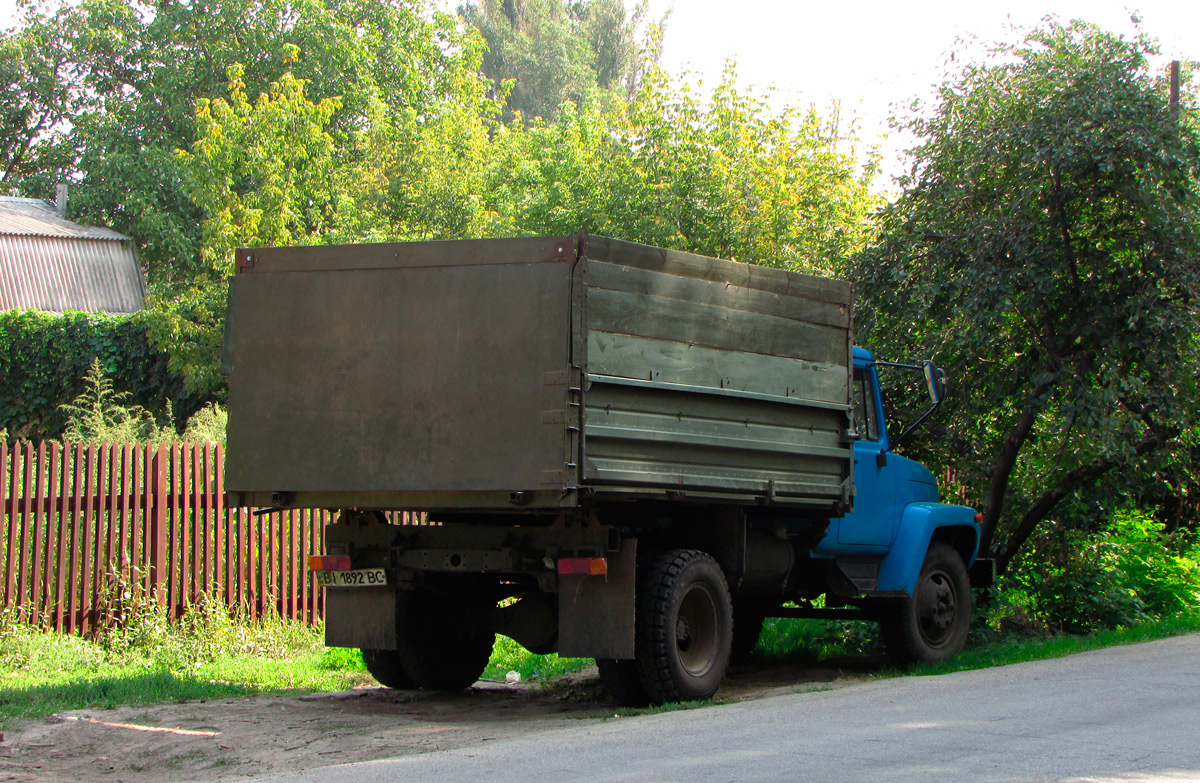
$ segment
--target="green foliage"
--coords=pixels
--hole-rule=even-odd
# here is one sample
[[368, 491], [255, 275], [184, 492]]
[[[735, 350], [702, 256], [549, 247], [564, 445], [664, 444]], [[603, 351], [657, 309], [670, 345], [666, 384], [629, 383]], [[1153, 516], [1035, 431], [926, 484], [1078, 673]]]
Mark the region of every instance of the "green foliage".
[[6, 87], [0, 95], [0, 179], [8, 186], [18, 186], [29, 192], [52, 197], [59, 176], [71, 167], [70, 125], [102, 106], [102, 92], [113, 87], [94, 75], [102, 73], [118, 75], [128, 66], [125, 57], [130, 46], [131, 19], [127, 9], [117, 2], [93, 1], [74, 6], [64, 6], [47, 15], [31, 8], [20, 28], [0, 38], [0, 77]]
[[182, 381], [182, 392], [192, 399], [223, 399], [226, 392], [225, 381], [220, 368], [228, 288], [224, 281], [195, 284], [173, 300], [154, 299], [146, 321], [148, 341], [166, 357], [167, 370]]
[[731, 67], [709, 101], [702, 101], [687, 84], [673, 82], [655, 69], [628, 112], [609, 110], [595, 100], [565, 105], [553, 125], [536, 123], [524, 132], [511, 128], [496, 138], [502, 152], [487, 191], [491, 194], [492, 229], [500, 233], [563, 234], [584, 228], [594, 233], [749, 262], [807, 270], [839, 270], [846, 255], [865, 245], [869, 231], [868, 214], [877, 205], [868, 188], [874, 165], [860, 166], [852, 135], [813, 109], [773, 111], [765, 99], [741, 88]]
[[879, 656], [883, 651], [877, 624], [872, 622], [777, 618], [767, 618], [753, 656], [758, 659], [775, 660], [784, 659], [814, 662], [838, 658], [855, 658], [865, 656]]
[[934, 111], [909, 123], [921, 141], [901, 196], [881, 214], [882, 238], [854, 261], [859, 338], [890, 355], [932, 354], [944, 363], [955, 387], [936, 427], [911, 449], [942, 463], [948, 458], [985, 514], [985, 526], [1000, 531], [995, 548], [1004, 564], [1063, 500], [1092, 499], [1111, 508], [1153, 486], [1154, 454], [1169, 447], [1186, 457], [1197, 412], [1196, 292], [1200, 291], [1200, 142], [1191, 124], [1174, 120], [1147, 63], [1154, 46], [1145, 39], [1126, 40], [1082, 23], [1046, 23], [1015, 46], [1001, 46], [994, 61], [968, 65], [942, 88]]
[[1144, 513], [1128, 510], [1117, 513], [1106, 526], [1092, 533], [1057, 525], [1048, 527], [1031, 542], [1011, 574], [1003, 580], [995, 602], [984, 615], [984, 621], [995, 633], [1085, 633], [1200, 612], [1200, 542], [1166, 534], [1163, 525]]
[[[197, 137], [190, 152], [180, 152], [194, 202], [207, 216], [203, 224], [202, 243], [205, 266], [215, 272], [219, 280], [233, 273], [233, 250], [239, 247], [291, 245], [300, 242], [320, 243], [334, 219], [337, 191], [332, 180], [335, 168], [334, 138], [329, 131], [332, 117], [341, 107], [340, 101], [329, 97], [315, 104], [305, 96], [305, 82], [287, 72], [252, 104], [245, 90], [243, 65], [230, 66], [229, 99], [198, 99], [196, 109]], [[295, 60], [298, 56], [294, 45], [285, 52], [285, 59]]]
[[72, 215], [86, 222], [109, 225], [138, 239], [152, 287], [173, 292], [212, 272], [201, 252], [201, 224], [215, 216], [194, 200], [191, 179], [175, 150], [190, 150], [204, 134], [197, 104], [226, 96], [230, 69], [237, 67], [248, 97], [272, 92], [272, 84], [287, 90], [287, 77], [310, 84], [317, 105], [337, 99], [330, 132], [340, 149], [349, 150], [375, 107], [422, 116], [428, 104], [450, 93], [468, 99], [471, 84], [482, 95], [483, 85], [475, 76], [479, 59], [479, 39], [446, 14], [433, 13], [419, 0], [354, 0], [331, 2], [320, 0], [214, 0], [210, 2], [91, 0], [68, 6], [34, 0], [21, 28], [0, 40], [0, 66], [21, 89], [20, 102], [6, 111], [27, 120], [13, 139], [0, 139], [24, 161], [5, 176], [5, 182], [31, 195], [47, 195], [68, 174], [77, 184], [72, 194]]
[[11, 311], [0, 314], [0, 422], [12, 437], [34, 439], [61, 437], [67, 425], [67, 411], [60, 406], [84, 393], [84, 379], [93, 363], [98, 362], [117, 394], [129, 394], [128, 403], [148, 409], [154, 417], [165, 415], [167, 400], [174, 400], [177, 410], [186, 415], [199, 406], [186, 392], [180, 378], [169, 371], [167, 354], [151, 346], [147, 335], [156, 318], [152, 312], [123, 316], [72, 312], [59, 315], [33, 311]]
[[360, 649], [354, 648], [327, 647], [321, 655], [320, 668], [332, 671], [353, 671], [366, 672]]

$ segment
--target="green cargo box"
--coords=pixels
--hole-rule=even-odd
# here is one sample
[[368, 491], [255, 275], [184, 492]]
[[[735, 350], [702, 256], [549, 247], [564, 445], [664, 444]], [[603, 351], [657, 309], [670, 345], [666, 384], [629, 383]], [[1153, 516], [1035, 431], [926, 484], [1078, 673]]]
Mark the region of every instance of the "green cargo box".
[[528, 510], [576, 507], [591, 498], [652, 498], [778, 504], [839, 514], [849, 509], [853, 487], [850, 431], [851, 293], [848, 283], [591, 236], [577, 236], [239, 250], [232, 283], [224, 355], [230, 384], [226, 486], [235, 505], [332, 508]]

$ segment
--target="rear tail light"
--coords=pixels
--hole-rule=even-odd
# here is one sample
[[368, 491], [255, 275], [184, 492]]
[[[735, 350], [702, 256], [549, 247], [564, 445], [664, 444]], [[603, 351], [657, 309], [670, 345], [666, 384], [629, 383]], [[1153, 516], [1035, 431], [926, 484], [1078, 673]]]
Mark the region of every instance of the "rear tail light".
[[605, 558], [562, 558], [557, 561], [557, 570], [560, 575], [607, 575], [607, 562]]
[[351, 570], [351, 560], [349, 556], [345, 555], [325, 555], [323, 556], [309, 556], [308, 561], [310, 571], [324, 572], [325, 571], [346, 571]]

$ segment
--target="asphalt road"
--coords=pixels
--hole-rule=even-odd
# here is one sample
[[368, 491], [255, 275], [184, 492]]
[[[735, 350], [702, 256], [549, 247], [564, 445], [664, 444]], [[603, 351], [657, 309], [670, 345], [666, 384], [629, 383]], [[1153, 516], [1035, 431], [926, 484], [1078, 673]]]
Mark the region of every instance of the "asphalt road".
[[953, 781], [957, 783], [1024, 783], [1028, 781], [1175, 783], [1200, 780], [1200, 634], [981, 671], [873, 682], [829, 691], [781, 696], [696, 710], [617, 718], [454, 750], [315, 770], [300, 776], [271, 778], [272, 783], [413, 783], [423, 781], [550, 783], [616, 781], [702, 783], [709, 781], [851, 781]]

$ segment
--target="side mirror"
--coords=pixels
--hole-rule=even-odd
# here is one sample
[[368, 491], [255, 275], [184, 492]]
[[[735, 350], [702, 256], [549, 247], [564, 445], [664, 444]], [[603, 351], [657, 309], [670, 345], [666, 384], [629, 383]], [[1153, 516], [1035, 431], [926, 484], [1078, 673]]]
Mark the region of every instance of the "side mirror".
[[932, 360], [923, 360], [921, 364], [925, 379], [928, 392], [932, 403], [937, 406], [942, 400], [945, 393], [945, 375], [944, 371], [936, 366]]

